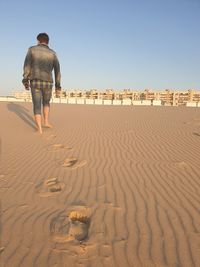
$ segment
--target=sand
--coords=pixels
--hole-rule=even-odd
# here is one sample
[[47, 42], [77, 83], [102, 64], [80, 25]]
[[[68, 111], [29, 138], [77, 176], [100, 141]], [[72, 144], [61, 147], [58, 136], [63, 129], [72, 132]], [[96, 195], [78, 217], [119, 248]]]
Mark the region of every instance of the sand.
[[35, 134], [31, 103], [0, 103], [0, 119], [1, 153], [0, 176], [0, 264], [4, 267], [133, 267], [200, 267], [200, 109], [181, 107], [133, 107], [51, 104], [51, 123], [55, 125], [53, 129], [45, 129], [42, 137]]

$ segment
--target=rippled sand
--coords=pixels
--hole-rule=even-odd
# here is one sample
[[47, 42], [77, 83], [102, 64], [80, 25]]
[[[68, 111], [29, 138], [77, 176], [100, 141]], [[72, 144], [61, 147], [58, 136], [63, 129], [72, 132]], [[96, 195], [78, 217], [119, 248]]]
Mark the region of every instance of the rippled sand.
[[172, 107], [134, 107], [77, 105], [55, 104], [51, 106], [51, 121], [54, 129], [45, 129], [42, 138], [35, 133], [31, 103], [0, 103], [0, 121], [1, 151], [0, 174], [0, 262], [3, 267], [78, 267], [196, 267], [200, 265], [200, 108]]

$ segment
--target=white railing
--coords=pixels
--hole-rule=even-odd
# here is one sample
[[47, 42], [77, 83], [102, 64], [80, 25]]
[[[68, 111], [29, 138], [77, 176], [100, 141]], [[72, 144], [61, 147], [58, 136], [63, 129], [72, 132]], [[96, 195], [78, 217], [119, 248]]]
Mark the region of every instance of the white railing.
[[[75, 98], [69, 97], [71, 98], [53, 98], [51, 99], [51, 103], [71, 104], [77, 104], [96, 105], [110, 105], [117, 106], [115, 105], [129, 106], [133, 105], [134, 106], [173, 106], [165, 104], [167, 105], [162, 104], [161, 100], [133, 100], [129, 99], [117, 100], [116, 99], [112, 100], [93, 99], [81, 98]], [[4, 96], [0, 97], [0, 102], [31, 102], [33, 101], [29, 98], [19, 98], [8, 96]], [[200, 102], [192, 102], [188, 101], [184, 103], [186, 107], [200, 107]]]

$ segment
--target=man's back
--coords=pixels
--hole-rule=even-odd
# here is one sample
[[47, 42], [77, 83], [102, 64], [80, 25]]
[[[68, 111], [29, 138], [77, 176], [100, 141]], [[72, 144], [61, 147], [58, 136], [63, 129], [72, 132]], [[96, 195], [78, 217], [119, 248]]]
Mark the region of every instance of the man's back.
[[55, 81], [56, 85], [59, 84], [60, 80], [60, 69], [58, 60], [55, 52], [46, 45], [44, 44], [39, 44], [29, 48], [24, 64], [24, 77], [25, 79], [34, 80], [40, 80], [49, 82], [53, 83], [52, 72], [54, 68], [55, 74]]

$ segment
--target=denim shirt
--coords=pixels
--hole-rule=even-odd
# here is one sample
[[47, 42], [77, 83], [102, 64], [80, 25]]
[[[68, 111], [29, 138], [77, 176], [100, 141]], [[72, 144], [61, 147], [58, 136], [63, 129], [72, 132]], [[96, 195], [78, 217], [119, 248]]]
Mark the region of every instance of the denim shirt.
[[44, 44], [39, 44], [29, 48], [24, 62], [24, 69], [23, 78], [22, 82], [25, 83], [29, 81], [35, 80], [39, 80], [48, 82], [53, 83], [52, 71], [54, 70], [55, 78], [55, 87], [56, 89], [60, 89], [60, 78], [61, 80], [60, 67], [59, 62], [55, 52], [46, 45]]

